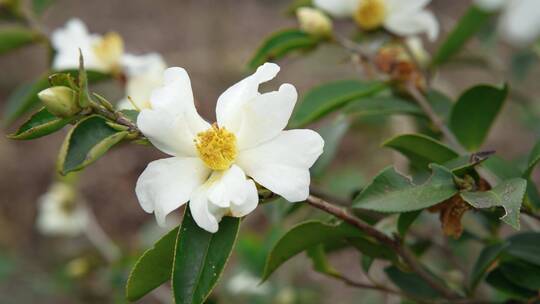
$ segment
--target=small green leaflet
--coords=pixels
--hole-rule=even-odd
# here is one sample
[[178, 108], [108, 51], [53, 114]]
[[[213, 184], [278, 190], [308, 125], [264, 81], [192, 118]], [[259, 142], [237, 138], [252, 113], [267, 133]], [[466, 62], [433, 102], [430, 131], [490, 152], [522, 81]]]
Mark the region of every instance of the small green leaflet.
[[432, 175], [425, 183], [418, 185], [413, 184], [411, 180], [397, 172], [392, 166], [385, 169], [375, 177], [373, 181], [356, 197], [353, 203], [353, 208], [367, 209], [382, 212], [405, 212], [423, 209], [432, 206], [445, 200], [451, 197], [459, 191], [455, 187], [452, 173], [444, 167], [431, 163]]
[[146, 250], [142, 256], [137, 261], [130, 273], [126, 287], [126, 296], [129, 301], [135, 301], [141, 298], [148, 293], [171, 279], [171, 277], [175, 245], [179, 228], [177, 227], [169, 232], [154, 244], [152, 248]]
[[310, 90], [305, 96], [293, 114], [290, 124], [294, 128], [306, 125], [346, 105], [350, 102], [355, 101], [363, 97], [371, 96], [383, 90], [387, 87], [385, 83], [376, 81], [342, 80], [328, 83], [318, 86]]
[[175, 248], [175, 254], [172, 273], [172, 285], [175, 302], [177, 304], [202, 304], [207, 299], [222, 273], [234, 247], [240, 227], [240, 219], [233, 217], [224, 217], [219, 224], [219, 230], [215, 233], [211, 233], [204, 230], [197, 225], [192, 217], [188, 207], [186, 207], [184, 217], [179, 231]]
[[280, 266], [286, 261], [301, 252], [308, 249], [331, 240], [342, 239], [350, 237], [357, 237], [362, 236], [362, 233], [353, 227], [346, 223], [331, 224], [319, 221], [307, 221], [297, 225], [290, 230], [275, 244], [267, 258], [265, 269], [262, 276], [262, 281], [264, 281]]
[[526, 288], [521, 287], [515, 283], [505, 276], [503, 272], [499, 269], [495, 269], [495, 270], [489, 273], [486, 279], [486, 282], [496, 289], [512, 296], [517, 297], [524, 300], [532, 297], [537, 295], [537, 291], [530, 290]]
[[98, 159], [111, 148], [127, 136], [128, 131], [117, 131], [109, 126], [106, 119], [98, 115], [91, 115], [78, 122], [70, 131], [66, 137], [62, 146], [59, 156], [59, 167], [60, 173], [64, 175], [70, 172], [81, 170]]
[[519, 218], [520, 210], [527, 186], [526, 180], [519, 178], [514, 178], [500, 183], [494, 188], [488, 191], [482, 192], [462, 192], [461, 197], [468, 203], [474, 207], [479, 209], [500, 206], [504, 208], [506, 213], [501, 219], [518, 231], [520, 227]]
[[320, 38], [314, 36], [297, 29], [286, 29], [273, 33], [271, 36], [267, 37], [251, 59], [248, 65], [249, 69], [255, 69], [259, 66], [268, 61], [275, 60], [283, 57], [293, 51], [303, 50], [305, 51], [314, 48], [319, 43]]
[[72, 120], [69, 118], [61, 118], [57, 117], [50, 113], [44, 108], [42, 108], [37, 112], [30, 117], [14, 134], [9, 135], [10, 139], [22, 140], [26, 140], [38, 138], [52, 133], [62, 128]]
[[467, 90], [462, 94], [454, 105], [451, 112], [449, 120], [449, 126], [461, 143], [470, 151], [475, 151], [480, 148], [487, 136], [489, 131], [499, 112], [508, 94], [508, 85], [501, 88], [488, 85], [477, 85]]

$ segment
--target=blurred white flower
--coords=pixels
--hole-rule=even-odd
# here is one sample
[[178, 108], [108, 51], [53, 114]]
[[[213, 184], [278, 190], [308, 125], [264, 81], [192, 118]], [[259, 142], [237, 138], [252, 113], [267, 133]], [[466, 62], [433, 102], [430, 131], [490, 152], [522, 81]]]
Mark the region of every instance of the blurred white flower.
[[152, 91], [162, 85], [163, 81], [163, 73], [166, 68], [166, 63], [160, 54], [154, 53], [139, 56], [135, 55], [127, 54], [122, 58], [122, 64], [124, 68], [126, 77], [126, 97], [121, 100], [118, 105], [118, 109], [132, 109], [136, 108], [140, 110], [145, 109], [150, 107], [150, 98]]
[[88, 215], [87, 211], [82, 205], [77, 203], [75, 190], [71, 187], [61, 182], [57, 182], [51, 186], [47, 192], [39, 198], [38, 203], [37, 227], [40, 232], [45, 235], [72, 236], [76, 236], [83, 232], [88, 222]]
[[414, 57], [414, 58], [421, 66], [425, 66], [428, 64], [430, 60], [430, 56], [429, 52], [425, 49], [422, 41], [423, 40], [416, 36], [412, 36], [405, 39], [405, 43], [411, 52]]
[[366, 30], [373, 30], [382, 27], [395, 34], [401, 36], [406, 36], [415, 35], [423, 33], [427, 34], [428, 38], [433, 41], [437, 38], [439, 30], [439, 24], [432, 12], [425, 9], [431, 0], [314, 0], [314, 5], [337, 18], [352, 17], [361, 29]]
[[227, 290], [232, 294], [262, 295], [268, 294], [270, 291], [269, 285], [265, 284], [259, 285], [260, 278], [253, 275], [246, 271], [243, 271], [233, 276], [228, 282], [227, 286]]
[[317, 9], [309, 7], [301, 7], [296, 10], [296, 13], [299, 24], [300, 29], [312, 35], [317, 36], [324, 37], [331, 36], [332, 30], [332, 20], [322, 12]]
[[141, 206], [147, 213], [155, 213], [158, 224], [163, 225], [168, 214], [188, 201], [193, 218], [200, 227], [210, 232], [217, 232], [220, 219], [225, 215], [243, 217], [255, 209], [258, 203], [258, 195], [254, 180], [268, 189], [292, 202], [303, 201], [308, 197], [310, 180], [309, 169], [322, 152], [324, 142], [320, 135], [312, 130], [302, 129], [283, 131], [287, 124], [297, 99], [296, 88], [290, 84], [282, 84], [278, 90], [262, 94], [258, 92], [259, 85], [272, 79], [277, 75], [279, 68], [276, 64], [266, 63], [258, 68], [256, 72], [227, 89], [218, 99], [216, 109], [217, 122], [212, 125], [201, 118], [195, 109], [189, 76], [184, 69], [177, 67], [167, 69], [164, 74], [164, 85], [153, 92], [150, 100], [151, 108], [142, 110], [137, 119], [138, 127], [154, 146], [173, 157], [151, 162], [139, 178], [135, 190]]
[[521, 47], [527, 46], [536, 41], [540, 36], [540, 1], [536, 0], [475, 0], [477, 6], [486, 11], [491, 12], [502, 10], [499, 22], [499, 29], [504, 39], [514, 46]]
[[91, 70], [95, 70], [103, 72], [117, 72], [120, 68], [120, 61], [124, 51], [122, 38], [116, 33], [112, 32], [108, 33], [103, 36], [96, 34], [90, 34], [86, 26], [80, 19], [75, 18], [69, 20], [63, 28], [56, 29], [52, 34], [51, 41], [56, 53], [52, 65], [53, 70], [76, 69], [79, 65], [79, 48], [84, 56], [85, 67]]

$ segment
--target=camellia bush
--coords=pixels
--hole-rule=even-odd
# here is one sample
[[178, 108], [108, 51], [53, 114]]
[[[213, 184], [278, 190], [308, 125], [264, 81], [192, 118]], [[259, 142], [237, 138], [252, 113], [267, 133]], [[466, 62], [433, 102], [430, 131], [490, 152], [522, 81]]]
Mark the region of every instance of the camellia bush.
[[[62, 27], [49, 32], [40, 25], [39, 16], [50, 2], [41, 0], [26, 8], [17, 1], [1, 1], [2, 13], [14, 24], [0, 29], [0, 53], [6, 53], [28, 44], [42, 44], [50, 53], [50, 69], [29, 83], [23, 84], [12, 93], [2, 114], [5, 125], [26, 118], [8, 137], [13, 140], [34, 140], [67, 129], [58, 154], [56, 180], [40, 199], [37, 226], [43, 234], [73, 236], [85, 232], [111, 263], [122, 255], [100, 228], [93, 214], [76, 189], [79, 174], [118, 145], [143, 145], [168, 155], [149, 163], [138, 179], [131, 181], [142, 210], [154, 214], [158, 225], [166, 227], [170, 213], [183, 213], [182, 221], [143, 253], [133, 265], [125, 287], [127, 301], [137, 301], [162, 285], [171, 287], [168, 296], [176, 303], [205, 304], [225, 269], [239, 235], [243, 218], [264, 205], [281, 205], [278, 222], [304, 208], [320, 211], [304, 213], [299, 222], [272, 242], [259, 277], [261, 283], [298, 254], [306, 252], [315, 271], [354, 288], [373, 290], [408, 303], [537, 303], [540, 299], [540, 196], [532, 177], [540, 156], [540, 143], [531, 147], [529, 155], [521, 162], [505, 159], [483, 145], [495, 120], [511, 95], [527, 95], [509, 84], [513, 75], [500, 73], [508, 82], [475, 84], [451, 99], [436, 88], [439, 67], [461, 61], [473, 41], [506, 46], [516, 57], [516, 73], [525, 78], [528, 65], [540, 56], [540, 0], [481, 0], [472, 2], [452, 28], [443, 31], [427, 0], [309, 0], [293, 2], [287, 14], [297, 19], [298, 26], [269, 32], [247, 64], [246, 76], [222, 92], [215, 105], [216, 122], [207, 121], [198, 114], [187, 70], [168, 66], [160, 54], [132, 54], [125, 50], [122, 37], [116, 33], [92, 34], [81, 20], [71, 19]], [[355, 131], [354, 124], [363, 119], [378, 119], [398, 130], [412, 130], [389, 138], [380, 138], [382, 149], [391, 149], [401, 156], [384, 168], [368, 182], [336, 197], [316, 185], [326, 174], [346, 134]], [[332, 45], [347, 54], [345, 62], [357, 70], [356, 78], [332, 80], [301, 92], [288, 82], [261, 93], [259, 86], [278, 77], [282, 58], [306, 56], [323, 45]], [[347, 276], [333, 267], [327, 256], [342, 250], [359, 251], [364, 281]], [[449, 262], [457, 253], [434, 241], [442, 236], [449, 242], [477, 248], [466, 252], [467, 264], [450, 263], [442, 268], [425, 262], [425, 253], [432, 249]], [[113, 80], [125, 89], [125, 98], [114, 101], [92, 88], [94, 83]], [[422, 218], [437, 215], [442, 228], [421, 236]], [[385, 280], [372, 279], [373, 264], [383, 269]], [[462, 225], [463, 215], [472, 215], [476, 225]], [[477, 56], [475, 63], [490, 65], [486, 56]], [[423, 43], [430, 43], [432, 52], [425, 51]], [[343, 64], [343, 58], [335, 58], [335, 64]]]

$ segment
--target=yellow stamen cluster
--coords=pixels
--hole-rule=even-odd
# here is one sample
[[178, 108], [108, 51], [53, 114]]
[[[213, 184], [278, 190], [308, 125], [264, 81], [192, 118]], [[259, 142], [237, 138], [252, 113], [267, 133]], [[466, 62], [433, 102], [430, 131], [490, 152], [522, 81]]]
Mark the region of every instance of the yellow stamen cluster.
[[372, 30], [380, 27], [383, 23], [386, 16], [386, 9], [385, 0], [362, 0], [359, 5], [354, 15], [354, 19], [360, 28], [366, 30]]
[[111, 32], [104, 35], [102, 39], [94, 46], [94, 51], [98, 59], [104, 63], [105, 65], [113, 70], [119, 68], [119, 63], [122, 55], [124, 51], [124, 46], [122, 38], [119, 34], [114, 32]]
[[235, 135], [224, 128], [220, 128], [217, 124], [213, 124], [211, 128], [206, 131], [198, 133], [195, 141], [199, 156], [204, 163], [210, 168], [214, 170], [226, 170], [231, 166], [235, 159], [237, 154], [236, 141]]

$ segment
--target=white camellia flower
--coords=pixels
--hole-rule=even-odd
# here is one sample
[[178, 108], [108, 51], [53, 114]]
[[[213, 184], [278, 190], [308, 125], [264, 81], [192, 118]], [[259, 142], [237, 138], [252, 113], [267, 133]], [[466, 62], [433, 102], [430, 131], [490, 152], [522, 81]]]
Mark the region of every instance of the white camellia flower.
[[121, 37], [116, 33], [112, 32], [108, 33], [103, 36], [96, 34], [90, 34], [84, 23], [79, 19], [74, 18], [68, 21], [64, 28], [59, 28], [52, 33], [51, 39], [52, 45], [56, 52], [52, 65], [53, 70], [76, 69], [79, 65], [79, 48], [84, 56], [85, 67], [91, 70], [95, 70], [103, 72], [117, 72], [120, 68], [120, 61], [124, 52], [123, 42]]
[[134, 109], [135, 107], [139, 110], [145, 109], [150, 107], [150, 99], [152, 91], [162, 85], [163, 81], [163, 73], [166, 68], [166, 63], [160, 54], [155, 53], [151, 53], [139, 56], [128, 54], [125, 55], [122, 60], [122, 64], [124, 68], [126, 77], [126, 97], [119, 102], [118, 107], [120, 109]]
[[36, 222], [37, 227], [40, 232], [45, 235], [72, 236], [76, 236], [83, 232], [88, 222], [88, 214], [86, 209], [81, 205], [76, 203], [76, 193], [71, 187], [63, 183], [58, 182], [52, 185], [50, 189], [38, 199], [38, 214]]
[[218, 99], [216, 109], [217, 123], [210, 124], [200, 117], [195, 108], [189, 76], [184, 69], [177, 67], [167, 69], [164, 74], [164, 85], [153, 92], [150, 100], [151, 108], [142, 110], [138, 116], [137, 125], [154, 146], [172, 157], [151, 162], [137, 180], [136, 193], [142, 207], [147, 213], [155, 213], [158, 224], [164, 225], [166, 215], [188, 202], [192, 216], [200, 227], [210, 232], [217, 232], [220, 219], [224, 216], [242, 217], [254, 210], [259, 202], [255, 181], [275, 193], [292, 202], [304, 201], [309, 193], [310, 176], [309, 169], [322, 152], [324, 143], [320, 135], [312, 130], [300, 129], [284, 131], [297, 99], [296, 88], [290, 84], [282, 84], [278, 90], [262, 94], [258, 92], [259, 85], [274, 78], [279, 70], [279, 65], [267, 63], [258, 68], [256, 72], [227, 89]]
[[521, 47], [527, 46], [536, 41], [540, 36], [540, 1], [536, 0], [475, 0], [476, 5], [487, 12], [494, 12], [502, 9], [502, 14], [499, 21], [499, 29], [504, 39], [514, 46]]
[[352, 17], [361, 29], [366, 30], [373, 30], [382, 27], [395, 34], [401, 36], [409, 36], [423, 33], [427, 34], [428, 38], [433, 41], [437, 38], [439, 30], [439, 24], [433, 13], [425, 9], [431, 0], [313, 0], [315, 6], [325, 11], [329, 14], [337, 18]]

